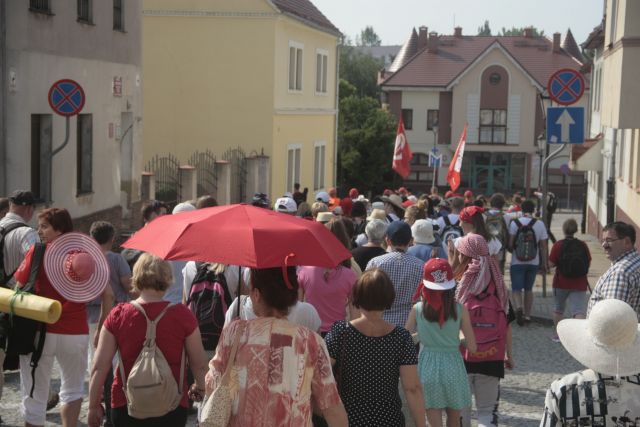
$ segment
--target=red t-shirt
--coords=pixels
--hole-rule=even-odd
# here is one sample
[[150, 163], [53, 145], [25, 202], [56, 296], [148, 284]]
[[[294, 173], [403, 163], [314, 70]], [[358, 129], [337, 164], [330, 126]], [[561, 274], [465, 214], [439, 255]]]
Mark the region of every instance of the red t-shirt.
[[[47, 332], [51, 333], [71, 335], [83, 335], [89, 333], [86, 312], [86, 303], [76, 303], [68, 301], [57, 292], [50, 282], [45, 272], [44, 261], [40, 267], [36, 282], [36, 294], [40, 296], [56, 300], [62, 304], [62, 311], [60, 319], [56, 323], [47, 325]], [[35, 246], [34, 244], [29, 250], [14, 276], [17, 281], [23, 284], [27, 283], [29, 277], [33, 253]]]
[[[104, 327], [115, 337], [124, 365], [125, 374], [128, 375], [142, 348], [145, 336], [147, 323], [143, 315], [132, 305], [128, 303], [121, 303], [111, 310], [104, 323]], [[197, 326], [196, 318], [186, 306], [179, 304], [168, 310], [157, 325], [156, 330], [156, 344], [163, 354], [170, 366], [176, 382], [180, 381], [180, 363], [186, 338], [192, 334]], [[120, 376], [120, 370], [116, 369], [112, 389], [111, 408], [126, 406], [126, 398], [122, 389], [122, 380]], [[146, 303], [141, 304], [150, 320], [154, 320], [169, 303], [165, 301]], [[185, 367], [183, 390], [184, 390], [181, 406], [187, 407], [187, 371]]]
[[[562, 275], [556, 266], [556, 269], [553, 281], [553, 288], [576, 290], [586, 291], [588, 286], [588, 280], [586, 275], [581, 277], [570, 278]], [[562, 239], [553, 244], [549, 257], [550, 262], [557, 266], [559, 261], [561, 248], [565, 239]], [[587, 245], [581, 241], [581, 242], [585, 247], [589, 263], [591, 262], [591, 256]]]

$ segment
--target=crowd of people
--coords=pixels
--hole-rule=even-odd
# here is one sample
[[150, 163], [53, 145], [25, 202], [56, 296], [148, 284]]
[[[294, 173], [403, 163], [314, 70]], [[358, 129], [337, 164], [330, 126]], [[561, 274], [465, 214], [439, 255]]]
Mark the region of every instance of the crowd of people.
[[[369, 199], [353, 188], [342, 198], [334, 188], [311, 195], [299, 185], [271, 203], [265, 194], [254, 194], [251, 205], [322, 223], [353, 256], [330, 268], [311, 266], [261, 268], [189, 261], [166, 261], [140, 250], [113, 248], [117, 230], [108, 222], [96, 221], [87, 236], [74, 231], [72, 219], [64, 208], [48, 208], [37, 212], [37, 231], [29, 226], [36, 211], [36, 201], [29, 191], [13, 191], [0, 224], [2, 286], [27, 290], [62, 303], [62, 315], [57, 322], [42, 326], [29, 352], [16, 352], [4, 333], [0, 355], [6, 369], [20, 369], [22, 399], [21, 410], [26, 426], [43, 426], [52, 395], [60, 402], [62, 423], [70, 427], [78, 424], [86, 374], [90, 371], [88, 425], [93, 426], [184, 426], [195, 403], [201, 425], [364, 426], [443, 426], [471, 425], [472, 401], [479, 426], [498, 425], [501, 378], [516, 365], [512, 348], [513, 323], [525, 328], [531, 321], [535, 275], [554, 269], [554, 332], [550, 339], [563, 344], [572, 355], [591, 370], [570, 374], [549, 387], [541, 422], [546, 427], [585, 417], [640, 416], [637, 385], [640, 363], [630, 350], [636, 347], [640, 312], [640, 256], [635, 249], [635, 228], [619, 221], [604, 227], [602, 245], [612, 264], [586, 298], [591, 257], [587, 244], [576, 238], [577, 222], [571, 218], [562, 225], [564, 237], [548, 249], [549, 225], [536, 216], [536, 203], [517, 193], [509, 201], [504, 195], [476, 196], [470, 191], [440, 195], [436, 187], [428, 194], [415, 195], [403, 187]], [[612, 401], [583, 404], [574, 392], [572, 414], [561, 406], [572, 383], [603, 390], [614, 381], [635, 398]], [[141, 212], [145, 226], [163, 215], [177, 215], [218, 205], [214, 198], [207, 196], [172, 207], [156, 200], [145, 203]], [[49, 391], [54, 359], [60, 368], [60, 391]], [[404, 420], [403, 397], [413, 420]], [[619, 414], [613, 403], [630, 411]], [[510, 284], [503, 278], [509, 264]], [[592, 350], [581, 339], [596, 343]]]

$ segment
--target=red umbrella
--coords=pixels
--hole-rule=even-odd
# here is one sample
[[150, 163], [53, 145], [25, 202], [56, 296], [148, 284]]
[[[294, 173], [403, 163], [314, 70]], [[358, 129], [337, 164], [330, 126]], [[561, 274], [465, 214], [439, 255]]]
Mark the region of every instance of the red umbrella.
[[185, 260], [211, 262], [259, 268], [281, 267], [295, 265], [306, 265], [333, 268], [342, 261], [351, 257], [350, 253], [326, 227], [319, 223], [245, 204], [237, 204], [208, 208], [159, 217], [134, 234], [122, 246], [149, 252], [168, 260]]

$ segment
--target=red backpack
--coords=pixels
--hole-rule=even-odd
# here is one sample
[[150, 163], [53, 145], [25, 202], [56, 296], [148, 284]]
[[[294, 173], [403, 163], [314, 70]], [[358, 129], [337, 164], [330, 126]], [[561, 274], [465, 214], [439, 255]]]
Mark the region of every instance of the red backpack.
[[480, 294], [470, 297], [463, 305], [467, 308], [477, 344], [477, 351], [474, 353], [469, 352], [464, 346], [460, 346], [464, 361], [471, 362], [500, 361], [504, 360], [506, 345], [506, 338], [508, 323], [505, 311], [497, 296], [494, 284], [492, 280], [485, 290]]

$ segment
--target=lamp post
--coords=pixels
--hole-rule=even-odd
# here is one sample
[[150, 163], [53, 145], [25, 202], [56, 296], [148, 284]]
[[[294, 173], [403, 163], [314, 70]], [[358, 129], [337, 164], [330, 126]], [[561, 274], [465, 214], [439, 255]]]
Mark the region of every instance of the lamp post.
[[437, 120], [431, 127], [431, 131], [433, 132], [434, 136], [433, 152], [433, 156], [431, 157], [433, 164], [433, 172], [432, 187], [435, 187], [437, 183], [437, 169], [436, 165], [438, 164], [436, 158], [435, 158], [437, 147], [438, 124]]

